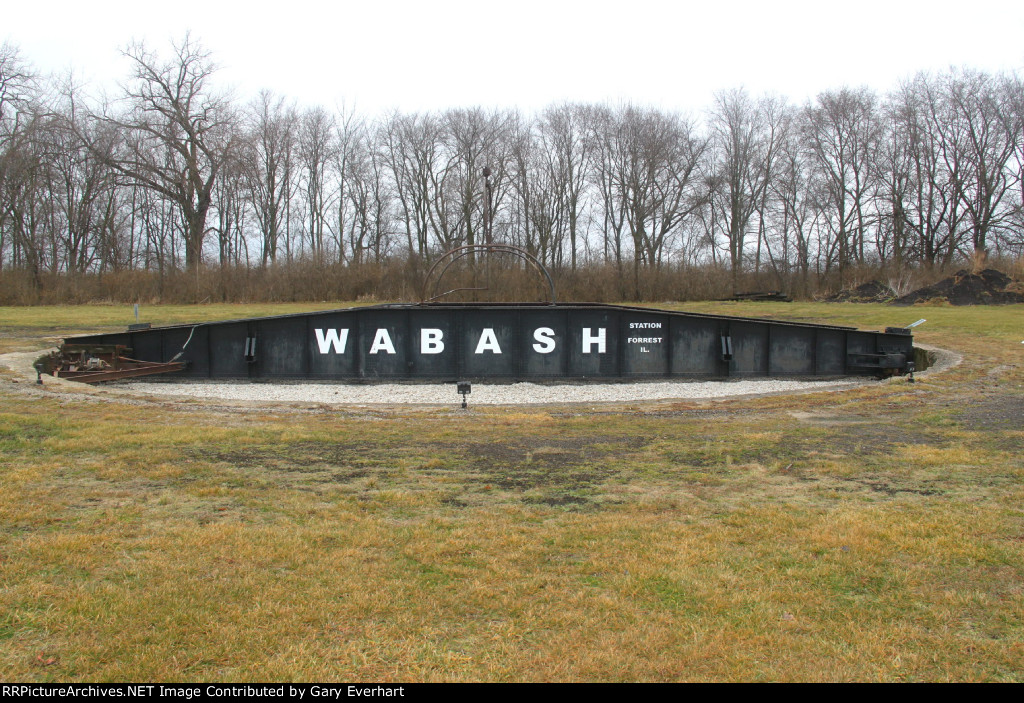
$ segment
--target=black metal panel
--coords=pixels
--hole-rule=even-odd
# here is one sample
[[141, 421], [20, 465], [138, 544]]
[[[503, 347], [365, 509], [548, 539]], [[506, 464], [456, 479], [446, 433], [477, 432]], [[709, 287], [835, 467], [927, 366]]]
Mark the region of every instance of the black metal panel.
[[524, 378], [555, 378], [565, 376], [567, 371], [569, 339], [567, 311], [555, 309], [538, 309], [520, 311], [520, 344], [519, 348], [520, 376]]
[[875, 334], [877, 352], [883, 353], [902, 353], [911, 356], [913, 348], [912, 339], [908, 333], [893, 334], [883, 333]]
[[618, 326], [619, 310], [570, 310], [568, 356], [568, 376], [576, 378], [603, 378], [619, 376], [619, 346], [616, 331]]
[[138, 340], [134, 338], [134, 334], [128, 333], [123, 333], [119, 334], [110, 334], [98, 335], [94, 337], [84, 338], [90, 343], [117, 345], [122, 345], [129, 349], [133, 349]]
[[815, 350], [815, 375], [837, 376], [846, 373], [846, 336], [847, 332], [827, 329], [818, 329]]
[[[249, 366], [245, 357], [245, 351], [246, 341], [249, 336], [249, 325], [245, 322], [234, 322], [221, 325], [210, 325], [205, 328], [209, 336], [208, 346], [209, 354], [209, 375], [213, 378], [245, 378], [249, 376]], [[189, 355], [193, 358], [200, 355]]]
[[772, 325], [770, 329], [769, 366], [768, 371], [770, 375], [813, 375], [815, 358], [815, 334], [813, 329]]
[[297, 378], [305, 377], [309, 373], [307, 359], [310, 342], [307, 332], [306, 320], [302, 318], [282, 318], [265, 320], [257, 322], [255, 331], [256, 347], [254, 366], [255, 375], [262, 377]]
[[457, 340], [451, 311], [427, 309], [415, 314], [409, 310], [411, 334], [408, 339], [411, 348], [409, 352], [410, 366], [410, 374], [415, 377], [443, 379], [453, 379], [458, 376], [455, 349]]
[[164, 335], [156, 335], [143, 332], [136, 332], [127, 334], [128, 340], [124, 342], [113, 342], [117, 344], [122, 343], [131, 348], [131, 358], [155, 361], [168, 361], [180, 348], [184, 343], [183, 339], [176, 350], [168, 355], [164, 345]]
[[357, 378], [357, 359], [359, 355], [359, 316], [350, 311], [339, 311], [334, 313], [313, 315], [306, 318], [306, 332], [302, 338], [306, 346], [306, 358], [309, 377], [319, 379], [342, 378]]
[[902, 370], [912, 354], [912, 337], [905, 331], [878, 333], [828, 325], [813, 325], [595, 304], [543, 305], [519, 304], [442, 304], [434, 305], [390, 305], [150, 329], [69, 339], [75, 343], [123, 344], [132, 348], [135, 359], [166, 362], [179, 353], [190, 366], [174, 376], [227, 378], [400, 379], [456, 380], [471, 379], [698, 377], [781, 375], [841, 375], [847, 373], [876, 373], [879, 368]]
[[459, 332], [459, 339], [462, 351], [462, 364], [459, 374], [465, 378], [485, 378], [489, 377], [510, 378], [517, 377], [519, 346], [519, 318], [518, 310], [467, 310], [461, 316], [462, 320]]
[[358, 376], [367, 379], [391, 379], [408, 376], [409, 370], [408, 345], [410, 341], [409, 336], [408, 318], [404, 310], [383, 310], [368, 315], [363, 309], [359, 312], [360, 327], [357, 350], [359, 354]]
[[763, 376], [768, 374], [769, 332], [769, 324], [743, 321], [731, 323], [730, 329], [733, 347], [733, 357], [730, 368], [730, 375], [747, 376]]
[[669, 373], [669, 355], [668, 351], [671, 341], [668, 317], [662, 314], [630, 312], [621, 314], [618, 336], [622, 345], [622, 375], [627, 377], [664, 376]]
[[673, 376], [715, 376], [728, 374], [728, 367], [722, 362], [720, 347], [724, 327], [719, 319], [696, 319], [671, 317], [671, 349], [672, 353], [671, 372]]
[[877, 352], [877, 344], [876, 339], [878, 335], [874, 333], [856, 332], [851, 332], [847, 334], [847, 353], [852, 354], [856, 353], [867, 354], [871, 354]]

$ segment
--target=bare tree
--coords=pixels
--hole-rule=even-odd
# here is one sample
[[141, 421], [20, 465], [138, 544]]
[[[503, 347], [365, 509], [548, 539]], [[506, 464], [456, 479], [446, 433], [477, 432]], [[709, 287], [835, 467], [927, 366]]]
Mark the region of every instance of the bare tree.
[[[226, 161], [219, 170], [214, 186], [212, 209], [216, 216], [214, 225], [210, 229], [217, 236], [218, 259], [220, 267], [244, 265], [248, 263], [248, 245], [245, 235], [245, 223], [248, 210], [246, 199], [245, 171], [237, 149], [234, 156]], [[227, 291], [222, 291], [225, 296]]]
[[613, 262], [621, 275], [626, 243], [624, 239], [625, 229], [625, 209], [618, 195], [619, 174], [624, 167], [624, 154], [620, 146], [620, 126], [617, 114], [608, 106], [596, 106], [589, 111], [587, 122], [588, 139], [594, 154], [590, 176], [597, 191], [601, 209], [601, 243], [604, 262]]
[[908, 213], [914, 186], [913, 167], [913, 156], [909, 136], [910, 126], [899, 103], [890, 98], [881, 113], [882, 126], [877, 163], [879, 220], [877, 242], [877, 251], [882, 262], [891, 261], [898, 268], [902, 267], [910, 251], [911, 240]]
[[39, 122], [40, 137], [45, 143], [46, 161], [42, 171], [49, 215], [48, 234], [52, 242], [51, 266], [69, 273], [83, 273], [98, 264], [100, 270], [116, 269], [131, 265], [131, 257], [125, 250], [123, 235], [124, 218], [119, 211], [122, 189], [117, 186], [114, 172], [107, 163], [110, 153], [100, 157], [87, 148], [80, 136], [85, 133], [94, 144], [110, 145], [112, 141], [108, 135], [101, 135], [109, 126], [91, 119], [87, 113], [78, 107], [78, 89], [69, 76], [59, 90], [60, 99], [51, 99], [45, 115]]
[[963, 234], [961, 230], [964, 214], [957, 193], [964, 175], [965, 167], [963, 160], [954, 148], [949, 150], [947, 116], [948, 108], [934, 80], [923, 74], [904, 84], [890, 98], [889, 112], [894, 122], [895, 139], [905, 147], [908, 160], [910, 192], [903, 212], [915, 259], [929, 264], [947, 265], [956, 253]]
[[349, 150], [348, 164], [345, 174], [346, 187], [344, 191], [350, 214], [347, 226], [346, 241], [352, 263], [361, 264], [372, 258], [373, 262], [379, 264], [390, 250], [393, 225], [394, 187], [389, 177], [386, 152], [376, 148], [371, 139], [372, 130], [363, 128], [355, 135]]
[[18, 129], [9, 134], [0, 170], [0, 224], [9, 239], [11, 252], [10, 261], [12, 266], [23, 268], [29, 272], [37, 290], [42, 288], [41, 274], [47, 266], [47, 248], [46, 235], [50, 209], [50, 204], [46, 188], [47, 166], [51, 153], [45, 135], [45, 117], [37, 113], [29, 116], [20, 115]]
[[513, 243], [524, 248], [544, 264], [553, 264], [562, 225], [563, 212], [559, 205], [559, 185], [555, 180], [556, 175], [552, 168], [551, 155], [535, 137], [528, 127], [524, 127], [512, 138], [510, 179], [514, 196], [510, 214], [512, 221], [511, 235]]
[[313, 260], [319, 264], [326, 263], [328, 223], [336, 195], [332, 178], [337, 150], [334, 118], [321, 107], [315, 107], [302, 114], [298, 137], [298, 161], [300, 168], [301, 191], [305, 217], [304, 232]]
[[782, 142], [775, 176], [771, 182], [772, 197], [779, 206], [776, 227], [783, 251], [782, 257], [785, 262], [794, 266], [799, 277], [796, 289], [804, 295], [809, 291], [809, 276], [811, 267], [813, 234], [821, 211], [814, 202], [809, 181], [809, 170], [805, 162], [807, 158], [806, 152], [801, 146], [797, 135], [790, 131]]
[[864, 262], [868, 228], [874, 223], [871, 198], [873, 187], [875, 157], [879, 136], [875, 94], [867, 89], [855, 90], [844, 88], [837, 91], [827, 91], [819, 95], [815, 103], [807, 106], [804, 111], [803, 132], [806, 147], [812, 157], [812, 163], [822, 179], [823, 191], [831, 210], [831, 216], [827, 221], [831, 229], [830, 261], [836, 262], [842, 283], [843, 275], [851, 261]]
[[1008, 228], [1005, 242], [1013, 254], [1019, 257], [1024, 257], [1024, 78], [1020, 75], [1006, 76], [1004, 94], [1004, 108], [1012, 113], [1011, 121], [1017, 125], [1017, 136], [1014, 156], [1008, 165], [1015, 188], [1012, 205], [1013, 219], [1013, 227]]
[[549, 108], [542, 113], [538, 121], [537, 129], [541, 152], [545, 155], [545, 168], [557, 216], [554, 220], [553, 242], [559, 254], [557, 263], [562, 264], [562, 248], [567, 242], [571, 269], [577, 269], [577, 258], [581, 238], [586, 235], [581, 226], [584, 213], [584, 201], [592, 155], [592, 141], [587, 138], [586, 107], [579, 105], [564, 104]]
[[288, 105], [283, 97], [275, 97], [268, 91], [262, 91], [247, 110], [247, 128], [241, 156], [247, 187], [248, 196], [261, 233], [260, 260], [263, 267], [276, 261], [281, 240], [287, 225], [286, 209], [293, 195], [296, 134], [298, 118], [294, 107]]
[[56, 248], [49, 225], [54, 211], [47, 190], [47, 181], [55, 148], [50, 132], [54, 120], [40, 96], [40, 86], [33, 72], [22, 58], [17, 48], [6, 42], [0, 48], [0, 269], [4, 264], [4, 255], [9, 250], [10, 265], [28, 270], [37, 291], [42, 288], [41, 274], [46, 268], [57, 269]]
[[784, 106], [779, 100], [766, 97], [756, 101], [742, 88], [717, 94], [710, 118], [713, 169], [717, 177], [713, 182], [717, 187], [710, 192], [713, 214], [721, 220], [720, 230], [726, 237], [734, 283], [743, 266], [744, 254], [752, 218], [756, 212], [761, 214], [757, 235], [758, 255], [762, 241], [765, 203], [786, 122]]
[[594, 128], [607, 131], [600, 141], [597, 178], [604, 200], [606, 231], [609, 225], [616, 238], [614, 246], [617, 265], [621, 262], [623, 225], [630, 235], [633, 254], [634, 296], [640, 297], [640, 270], [642, 266], [653, 268], [660, 266], [684, 219], [696, 213], [702, 205], [703, 195], [699, 188], [701, 167], [709, 141], [697, 135], [692, 124], [678, 116], [626, 105], [613, 115], [604, 115]]
[[11, 132], [15, 131], [19, 112], [29, 105], [37, 87], [37, 80], [35, 74], [21, 56], [17, 47], [6, 41], [0, 47], [0, 145]]
[[448, 221], [443, 244], [445, 249], [460, 244], [473, 245], [483, 243], [487, 235], [483, 224], [485, 191], [482, 171], [485, 166], [491, 169], [491, 208], [493, 213], [499, 208], [508, 185], [506, 176], [508, 164], [509, 137], [519, 119], [518, 114], [511, 112], [495, 112], [488, 114], [480, 108], [468, 110], [449, 110], [443, 114], [445, 140], [449, 166], [448, 196], [455, 208], [448, 213], [457, 215]]
[[[350, 247], [352, 235], [357, 231], [353, 228], [352, 198], [347, 193], [350, 183], [359, 182], [350, 178], [350, 173], [355, 163], [361, 160], [370, 150], [367, 133], [368, 129], [365, 121], [358, 117], [353, 109], [342, 107], [335, 121], [335, 143], [333, 168], [337, 191], [334, 199], [335, 218], [328, 225], [337, 248], [339, 261], [343, 262], [347, 260], [362, 257], [362, 250], [358, 254]], [[361, 232], [360, 238], [368, 237], [370, 232]]]
[[376, 226], [375, 220], [374, 193], [378, 185], [375, 153], [368, 141], [368, 135], [364, 124], [349, 125], [343, 129], [342, 144], [339, 153], [342, 192], [338, 206], [338, 226], [342, 240], [349, 253], [349, 260], [357, 265], [363, 263], [366, 250], [372, 248], [368, 244], [374, 237]]
[[445, 201], [440, 197], [451, 166], [443, 155], [442, 125], [435, 116], [428, 114], [402, 115], [394, 112], [383, 120], [378, 130], [378, 142], [392, 179], [399, 205], [400, 218], [405, 230], [408, 256], [426, 260], [429, 256], [431, 233], [436, 231], [435, 211], [437, 206], [445, 207]]
[[142, 252], [143, 270], [157, 271], [159, 285], [161, 290], [167, 274], [176, 269], [175, 261], [182, 236], [180, 217], [175, 216], [177, 207], [157, 192], [140, 186], [132, 186], [130, 190], [131, 229], [142, 241]]
[[970, 219], [973, 252], [983, 258], [987, 256], [991, 235], [1006, 224], [1011, 210], [1004, 206], [1013, 184], [1013, 174], [1008, 167], [1016, 152], [1021, 139], [1021, 126], [1005, 94], [1008, 82], [984, 73], [964, 70], [950, 72], [943, 87], [955, 133], [955, 142], [951, 145], [966, 161], [967, 179], [958, 190], [958, 195]]
[[125, 113], [116, 115], [104, 114], [97, 118], [116, 129], [119, 140], [114, 150], [85, 134], [80, 135], [97, 157], [103, 159], [128, 181], [156, 192], [177, 208], [183, 221], [186, 266], [190, 270], [199, 269], [207, 229], [206, 222], [212, 203], [214, 187], [218, 173], [235, 146], [234, 117], [229, 98], [213, 91], [210, 82], [215, 69], [208, 53], [187, 35], [182, 42], [173, 46], [173, 57], [169, 60], [162, 59], [141, 44], [133, 44], [123, 53], [132, 63], [131, 81], [124, 89]]
[[20, 207], [13, 198], [17, 198], [24, 184], [17, 182], [26, 173], [22, 150], [30, 133], [25, 122], [35, 123], [38, 112], [30, 107], [36, 90], [36, 77], [22, 58], [17, 47], [5, 41], [0, 47], [0, 270], [3, 270], [5, 254], [10, 246], [12, 258], [17, 254], [14, 228], [20, 226], [13, 223], [14, 210]]

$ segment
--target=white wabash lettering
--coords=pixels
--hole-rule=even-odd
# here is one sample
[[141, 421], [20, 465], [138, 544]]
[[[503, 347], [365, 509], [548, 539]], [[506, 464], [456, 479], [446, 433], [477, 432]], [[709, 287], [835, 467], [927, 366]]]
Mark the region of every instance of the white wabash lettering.
[[596, 336], [591, 334], [591, 328], [583, 328], [582, 343], [582, 349], [583, 353], [590, 353], [592, 345], [596, 344], [598, 348], [598, 353], [602, 354], [606, 353], [606, 332], [605, 328], [598, 328], [598, 332]]
[[320, 353], [323, 354], [328, 354], [332, 346], [335, 354], [344, 354], [346, 349], [349, 329], [315, 329], [315, 333]]
[[502, 353], [494, 332], [493, 328], [485, 328], [482, 333], [474, 354], [481, 354], [485, 351], [490, 351], [496, 354], [502, 354]]
[[369, 354], [376, 354], [382, 350], [389, 354], [396, 354], [393, 344], [387, 330], [382, 328], [376, 331], [375, 337], [370, 349]]
[[421, 331], [421, 354], [441, 354], [444, 350], [445, 346], [442, 340], [443, 336], [443, 330], [439, 329], [423, 328]]
[[553, 352], [556, 345], [554, 338], [555, 333], [553, 329], [546, 327], [535, 329], [534, 336], [536, 342], [532, 346], [535, 351], [542, 354], [547, 354]]

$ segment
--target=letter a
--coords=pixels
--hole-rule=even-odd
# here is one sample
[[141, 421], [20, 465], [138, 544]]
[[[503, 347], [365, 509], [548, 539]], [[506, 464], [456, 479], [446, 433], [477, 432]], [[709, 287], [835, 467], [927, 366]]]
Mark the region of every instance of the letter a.
[[382, 350], [389, 354], [396, 354], [392, 341], [386, 329], [377, 329], [375, 337], [369, 352], [371, 354], [375, 354]]
[[590, 353], [592, 345], [596, 344], [598, 348], [597, 353], [602, 354], [606, 353], [606, 332], [605, 328], [598, 328], [598, 332], [596, 336], [591, 334], [591, 328], [583, 328], [582, 343], [583, 353]]
[[502, 353], [494, 332], [493, 328], [485, 328], [482, 333], [474, 354], [481, 354], [485, 351], [490, 351], [496, 354]]

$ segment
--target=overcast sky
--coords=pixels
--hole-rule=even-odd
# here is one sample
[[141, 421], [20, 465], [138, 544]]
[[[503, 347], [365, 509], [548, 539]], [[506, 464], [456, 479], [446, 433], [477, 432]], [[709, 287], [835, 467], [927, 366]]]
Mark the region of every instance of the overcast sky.
[[594, 102], [626, 100], [671, 110], [698, 111], [710, 106], [714, 91], [743, 86], [755, 93], [772, 91], [800, 103], [826, 88], [866, 85], [883, 92], [917, 71], [966, 66], [991, 71], [1024, 69], [1024, 0], [858, 0], [846, 2], [784, 0], [712, 2], [632, 0], [517, 0], [505, 3], [456, 0], [372, 0], [321, 2], [290, 0], [236, 2], [177, 0], [167, 2], [52, 0], [44, 3], [7, 5], [0, 15], [0, 40], [12, 42], [38, 71], [61, 72], [71, 69], [94, 89], [113, 90], [127, 75], [128, 63], [119, 53], [132, 39], [163, 52], [188, 31], [212, 52], [221, 69], [217, 80], [245, 100], [263, 87], [298, 100], [300, 104], [347, 105], [369, 115], [396, 108], [406, 112], [468, 106], [517, 107], [529, 112], [563, 100]]

